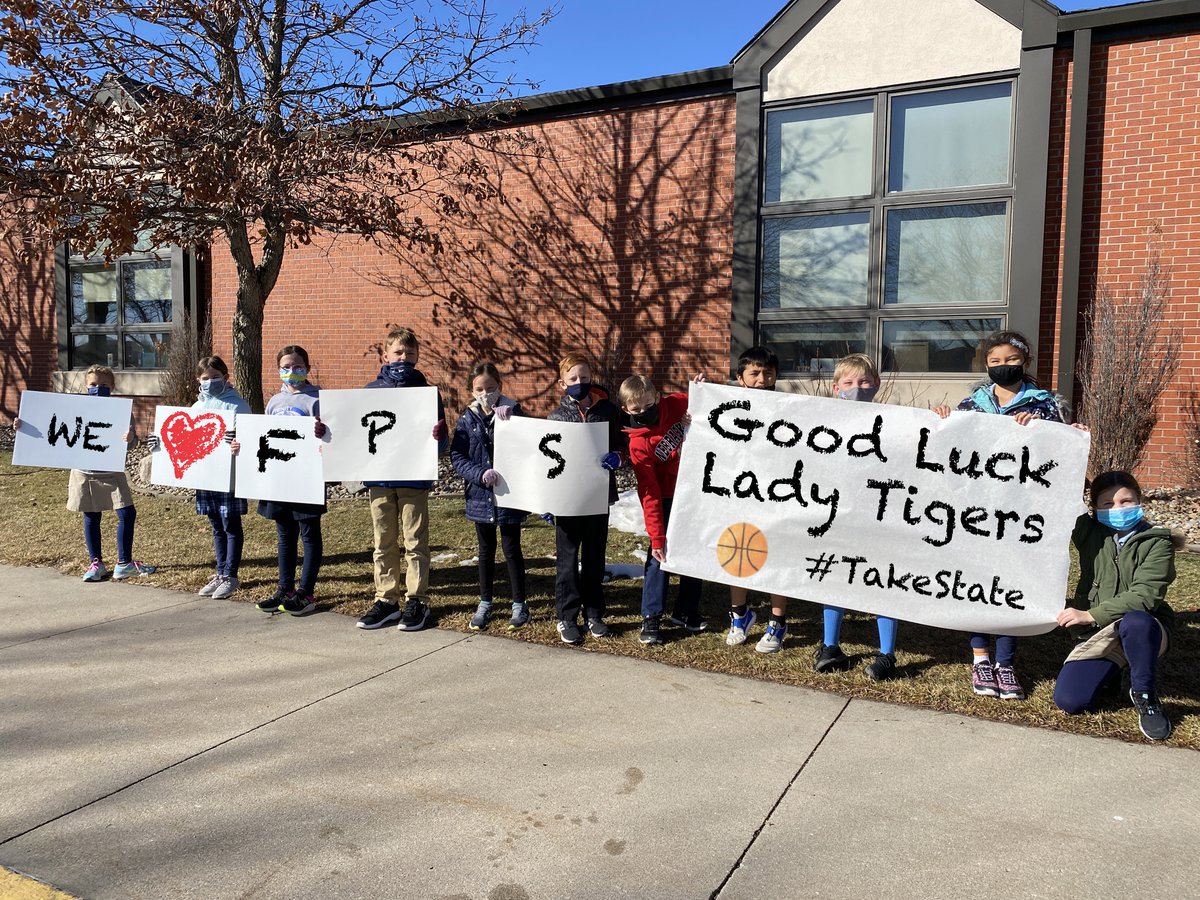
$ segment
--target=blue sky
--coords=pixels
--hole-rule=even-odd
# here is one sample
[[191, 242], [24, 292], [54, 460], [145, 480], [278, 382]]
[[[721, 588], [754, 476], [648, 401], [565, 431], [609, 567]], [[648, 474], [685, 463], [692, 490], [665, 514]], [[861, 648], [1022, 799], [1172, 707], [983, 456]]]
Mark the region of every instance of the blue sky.
[[[517, 77], [540, 83], [539, 92], [569, 89], [724, 65], [784, 6], [788, 0], [557, 0], [562, 10], [540, 36], [540, 45], [515, 61]], [[550, 4], [552, 0], [490, 0], [489, 9], [505, 16], [522, 7], [532, 12]], [[1062, 10], [1076, 10], [1128, 4], [1134, 0], [1065, 0], [1056, 4]]]

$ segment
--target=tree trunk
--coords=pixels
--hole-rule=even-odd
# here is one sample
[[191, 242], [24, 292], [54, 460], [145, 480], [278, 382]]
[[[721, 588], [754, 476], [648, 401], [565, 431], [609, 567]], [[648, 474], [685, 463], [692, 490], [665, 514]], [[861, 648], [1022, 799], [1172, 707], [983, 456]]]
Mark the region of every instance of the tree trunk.
[[262, 333], [265, 299], [255, 271], [239, 272], [236, 310], [232, 324], [233, 370], [235, 386], [256, 413], [261, 413], [265, 407], [262, 391]]

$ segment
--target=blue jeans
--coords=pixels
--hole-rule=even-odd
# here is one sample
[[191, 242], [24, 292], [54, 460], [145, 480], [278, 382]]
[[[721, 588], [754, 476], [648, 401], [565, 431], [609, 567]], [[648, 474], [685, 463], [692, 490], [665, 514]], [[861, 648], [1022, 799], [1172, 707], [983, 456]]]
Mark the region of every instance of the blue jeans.
[[[132, 549], [136, 516], [135, 506], [128, 506], [116, 510], [117, 522], [117, 563], [132, 563]], [[83, 512], [85, 542], [90, 559], [102, 559], [101, 536], [101, 512]]]
[[[1137, 610], [1126, 613], [1119, 621], [1117, 629], [1119, 639], [1130, 668], [1131, 689], [1137, 692], [1155, 692], [1157, 664], [1163, 628], [1154, 617], [1143, 611]], [[1105, 686], [1120, 680], [1120, 667], [1113, 661], [1106, 659], [1085, 659], [1065, 663], [1055, 684], [1054, 701], [1059, 708], [1070, 714], [1094, 711], [1099, 697]]]
[[236, 514], [223, 515], [214, 513], [207, 515], [212, 529], [217, 573], [223, 576], [233, 578], [237, 577], [243, 552], [244, 536], [241, 516]]
[[[641, 612], [642, 617], [659, 616], [663, 613], [669, 588], [669, 574], [663, 570], [659, 561], [654, 558], [652, 552], [648, 552], [644, 572]], [[679, 579], [679, 589], [675, 604], [675, 613], [677, 617], [685, 619], [698, 615], [703, 583], [699, 578], [681, 575]], [[668, 522], [672, 503], [670, 498], [662, 499], [664, 526]]]
[[298, 559], [298, 541], [304, 545], [304, 555], [298, 591], [303, 596], [313, 594], [322, 561], [323, 549], [320, 517], [315, 517], [297, 520], [289, 516], [276, 518], [279, 573], [279, 586], [282, 592], [290, 592], [295, 586], [295, 571]]
[[[995, 637], [996, 651], [996, 664], [1000, 666], [1012, 666], [1014, 661], [1016, 644], [1016, 636], [998, 635]], [[970, 634], [970, 646], [974, 649], [989, 649], [992, 636], [985, 634]]]

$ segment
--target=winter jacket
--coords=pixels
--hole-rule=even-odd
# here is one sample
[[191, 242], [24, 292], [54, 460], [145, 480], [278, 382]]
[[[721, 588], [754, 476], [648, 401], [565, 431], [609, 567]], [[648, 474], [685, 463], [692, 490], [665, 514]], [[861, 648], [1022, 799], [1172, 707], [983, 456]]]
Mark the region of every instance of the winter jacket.
[[[465, 481], [466, 518], [472, 522], [506, 525], [521, 523], [526, 516], [526, 512], [497, 506], [494, 489], [481, 483], [483, 473], [494, 466], [494, 416], [484, 415], [480, 402], [476, 401], [459, 417], [450, 447], [450, 459], [456, 471]], [[502, 395], [496, 405], [513, 407], [513, 416], [523, 415], [518, 402]]]
[[[611, 402], [607, 389], [593, 384], [590, 394], [592, 403], [585, 413], [581, 411], [578, 403], [568, 395], [564, 395], [558, 407], [547, 417], [550, 421], [573, 422], [606, 422], [609, 427], [608, 451], [626, 452], [625, 441], [621, 426], [622, 412]], [[615, 473], [610, 473], [609, 484], [609, 504], [614, 503], [618, 496], [616, 486]]]
[[958, 405], [957, 410], [972, 411], [1013, 416], [1023, 412], [1029, 412], [1036, 418], [1069, 424], [1070, 416], [1069, 404], [1061, 396], [1039, 388], [1028, 380], [1024, 384], [1024, 391], [1012, 405], [1001, 409], [997, 403], [990, 381], [985, 380], [974, 385], [969, 396]]
[[[429, 386], [425, 376], [418, 370], [414, 368], [408, 378], [400, 384], [383, 377], [383, 367], [379, 377], [364, 386], [368, 389], [381, 388], [400, 388]], [[431, 481], [385, 481], [383, 482], [364, 482], [365, 486], [398, 489], [430, 490], [435, 483]], [[442, 436], [439, 441], [439, 455], [445, 453], [449, 445], [449, 438], [444, 425], [445, 413], [443, 404], [439, 391], [437, 397], [437, 421], [443, 423]]]
[[[1177, 546], [1182, 546], [1182, 539], [1164, 527], [1150, 527], [1133, 535], [1118, 549], [1115, 531], [1100, 524], [1090, 515], [1079, 516], [1071, 538], [1079, 553], [1080, 575], [1071, 606], [1091, 613], [1100, 629], [1134, 610], [1142, 610], [1151, 614], [1170, 632], [1175, 614], [1165, 600], [1168, 588], [1176, 577], [1174, 553]], [[1092, 626], [1080, 626], [1071, 630], [1078, 636]]]
[[680, 423], [688, 408], [688, 394], [677, 393], [661, 397], [659, 404], [659, 421], [655, 426], [627, 428], [630, 463], [637, 477], [637, 488], [652, 549], [663, 549], [666, 545], [666, 522], [663, 510], [663, 500], [673, 498], [678, 474], [680, 447], [674, 447], [665, 460], [657, 459], [655, 450], [671, 428]]

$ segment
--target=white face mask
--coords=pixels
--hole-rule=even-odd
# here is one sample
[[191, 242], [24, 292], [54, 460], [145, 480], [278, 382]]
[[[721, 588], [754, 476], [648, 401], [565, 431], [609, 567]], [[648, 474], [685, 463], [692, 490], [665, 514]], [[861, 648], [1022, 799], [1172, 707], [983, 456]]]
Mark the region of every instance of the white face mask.
[[486, 391], [478, 391], [474, 393], [474, 398], [486, 408], [490, 409], [494, 408], [501, 395], [499, 388]]

